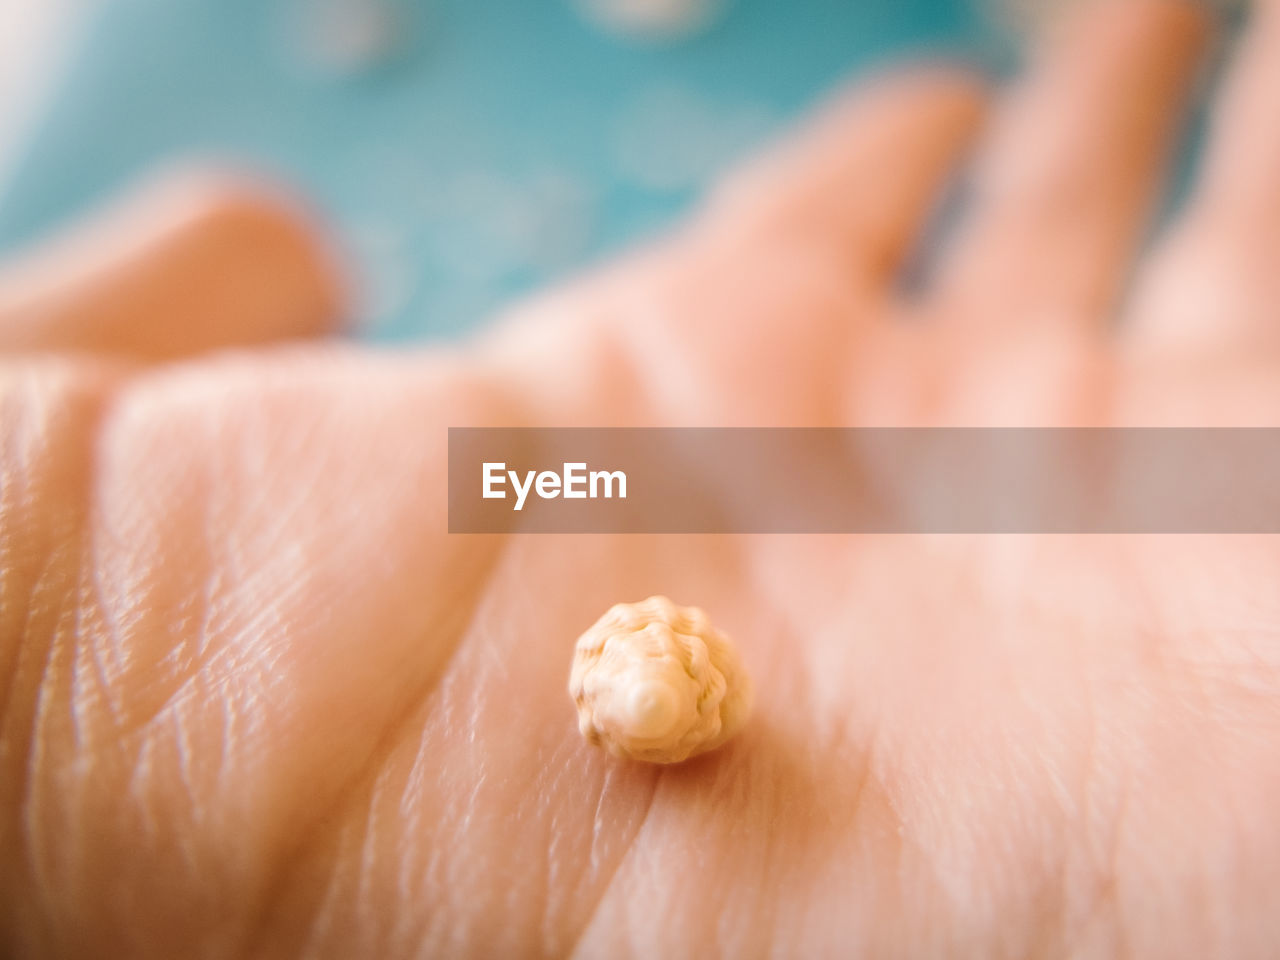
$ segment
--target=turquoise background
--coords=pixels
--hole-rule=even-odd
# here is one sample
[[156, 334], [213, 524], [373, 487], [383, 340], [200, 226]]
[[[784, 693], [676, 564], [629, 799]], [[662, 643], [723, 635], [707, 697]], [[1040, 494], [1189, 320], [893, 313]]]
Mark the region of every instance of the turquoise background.
[[403, 49], [367, 71], [346, 71], [318, 59], [306, 40], [306, 0], [111, 0], [91, 25], [0, 202], [0, 251], [26, 242], [156, 166], [178, 158], [215, 156], [295, 182], [333, 223], [362, 286], [361, 335], [384, 340], [446, 336], [479, 322], [505, 300], [660, 228], [695, 199], [709, 178], [845, 76], [897, 55], [945, 52], [991, 66], [1003, 63], [1007, 49], [988, 19], [959, 0], [736, 0], [712, 29], [690, 39], [659, 46], [621, 41], [591, 25], [568, 0], [450, 0], [401, 4]]

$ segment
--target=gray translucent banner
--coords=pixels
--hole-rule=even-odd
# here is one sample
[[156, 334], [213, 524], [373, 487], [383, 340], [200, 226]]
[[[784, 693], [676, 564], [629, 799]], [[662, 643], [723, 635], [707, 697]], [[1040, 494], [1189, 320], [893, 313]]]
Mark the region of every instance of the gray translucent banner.
[[555, 429], [451, 428], [449, 432], [449, 530], [454, 533], [979, 533], [986, 532], [1119, 533], [1280, 533], [1280, 429], [716, 429]]

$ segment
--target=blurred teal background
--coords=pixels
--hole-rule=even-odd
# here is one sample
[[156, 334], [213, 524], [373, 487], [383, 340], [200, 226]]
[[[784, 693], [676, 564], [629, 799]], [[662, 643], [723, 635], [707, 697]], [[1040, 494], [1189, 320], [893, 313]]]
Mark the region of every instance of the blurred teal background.
[[316, 0], [108, 0], [95, 14], [0, 198], [0, 252], [26, 242], [156, 167], [184, 159], [220, 159], [296, 183], [335, 227], [359, 282], [361, 335], [384, 340], [444, 337], [476, 324], [510, 298], [663, 227], [695, 198], [709, 179], [844, 77], [895, 56], [946, 53], [993, 66], [1008, 52], [991, 20], [964, 0], [733, 0], [706, 32], [668, 43], [637, 42], [598, 29], [570, 0], [379, 0], [383, 15], [363, 48], [348, 24], [326, 34]]

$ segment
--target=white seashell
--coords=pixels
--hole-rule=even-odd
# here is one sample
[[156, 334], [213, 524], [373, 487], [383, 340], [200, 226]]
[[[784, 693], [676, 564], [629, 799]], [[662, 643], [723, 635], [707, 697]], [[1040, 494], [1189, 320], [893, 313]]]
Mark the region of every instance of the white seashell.
[[720, 746], [738, 732], [749, 715], [753, 690], [737, 653], [726, 636], [715, 629], [701, 608], [677, 606], [664, 596], [654, 596], [641, 602], [616, 604], [577, 640], [568, 689], [578, 708], [580, 733], [592, 744], [603, 746], [615, 755], [655, 763], [675, 763]]

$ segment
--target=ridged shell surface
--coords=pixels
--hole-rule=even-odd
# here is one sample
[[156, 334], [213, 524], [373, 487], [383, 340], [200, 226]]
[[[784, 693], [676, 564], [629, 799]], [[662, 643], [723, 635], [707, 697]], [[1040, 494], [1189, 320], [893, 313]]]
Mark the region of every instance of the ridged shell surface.
[[741, 729], [750, 710], [753, 690], [736, 651], [726, 636], [714, 628], [701, 608], [678, 606], [665, 597], [655, 596], [641, 602], [616, 604], [577, 640], [568, 689], [578, 709], [580, 731], [587, 740], [619, 756], [655, 763], [675, 763], [720, 746]]

